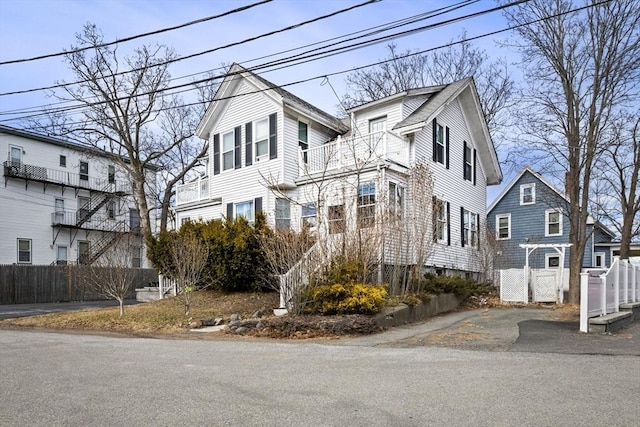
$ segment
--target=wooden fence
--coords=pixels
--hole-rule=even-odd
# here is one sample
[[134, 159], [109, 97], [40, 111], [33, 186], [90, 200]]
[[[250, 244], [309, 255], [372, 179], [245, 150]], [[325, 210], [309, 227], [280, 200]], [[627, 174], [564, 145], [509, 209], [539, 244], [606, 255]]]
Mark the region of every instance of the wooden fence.
[[[60, 266], [54, 265], [14, 265], [0, 265], [0, 304], [42, 303], [80, 301], [90, 301], [107, 299], [96, 291], [83, 277], [85, 277], [89, 266], [73, 265]], [[127, 298], [135, 298], [135, 289], [146, 286], [151, 282], [158, 282], [157, 272], [152, 269], [134, 269], [135, 278]]]

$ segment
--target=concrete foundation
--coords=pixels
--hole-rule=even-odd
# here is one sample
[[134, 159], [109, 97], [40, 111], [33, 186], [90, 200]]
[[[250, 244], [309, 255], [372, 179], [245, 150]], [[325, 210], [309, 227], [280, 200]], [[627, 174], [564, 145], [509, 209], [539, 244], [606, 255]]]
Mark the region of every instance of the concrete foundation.
[[145, 287], [143, 288], [138, 288], [134, 291], [136, 291], [136, 300], [139, 302], [145, 302], [159, 300], [160, 298], [159, 291], [159, 287]]
[[443, 295], [432, 296], [428, 302], [424, 303], [420, 303], [414, 306], [403, 304], [387, 309], [375, 317], [376, 324], [382, 327], [386, 328], [405, 324], [418, 322], [434, 316], [454, 310], [460, 304], [461, 300], [456, 296], [452, 294], [441, 294]]

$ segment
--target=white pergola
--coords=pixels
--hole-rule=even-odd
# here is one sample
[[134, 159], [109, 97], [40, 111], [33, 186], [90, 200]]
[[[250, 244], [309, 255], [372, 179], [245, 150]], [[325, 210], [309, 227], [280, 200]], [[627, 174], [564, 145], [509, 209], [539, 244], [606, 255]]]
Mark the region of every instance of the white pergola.
[[559, 283], [557, 289], [558, 294], [557, 299], [558, 303], [563, 303], [563, 295], [564, 273], [564, 264], [566, 249], [573, 245], [569, 243], [550, 243], [546, 244], [520, 244], [519, 247], [526, 249], [525, 270], [525, 283], [529, 284], [529, 255], [538, 248], [552, 248], [557, 252], [560, 258], [559, 261]]

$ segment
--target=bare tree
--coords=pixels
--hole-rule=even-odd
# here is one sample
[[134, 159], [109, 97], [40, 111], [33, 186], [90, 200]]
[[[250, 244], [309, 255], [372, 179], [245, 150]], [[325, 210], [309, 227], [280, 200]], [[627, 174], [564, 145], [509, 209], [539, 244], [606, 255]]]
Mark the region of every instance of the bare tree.
[[[152, 230], [150, 213], [153, 208], [150, 204], [156, 194], [156, 184], [147, 172], [163, 166], [176, 168], [165, 184], [161, 205], [162, 227], [166, 227], [166, 220], [173, 188], [194, 164], [199, 154], [207, 150], [204, 142], [194, 142], [192, 138], [196, 123], [193, 108], [185, 105], [177, 96], [164, 93], [170, 84], [169, 61], [177, 57], [171, 48], [160, 45], [147, 45], [136, 48], [131, 56], [118, 55], [118, 47], [104, 46], [102, 34], [95, 25], [87, 24], [80, 33], [76, 34], [76, 43], [68, 52], [65, 59], [78, 84], [66, 85], [52, 95], [62, 101], [72, 101], [80, 108], [77, 114], [48, 124], [56, 133], [68, 139], [111, 152], [114, 160], [127, 172], [134, 185], [133, 196], [141, 218], [141, 230], [146, 237], [150, 236]], [[180, 161], [170, 161], [177, 156]]]
[[567, 0], [533, 0], [505, 10], [505, 14], [513, 25], [518, 25], [516, 30], [520, 38], [513, 42], [523, 55], [524, 85], [518, 118], [525, 141], [519, 141], [530, 157], [535, 149], [540, 155], [535, 161], [566, 177], [566, 186], [570, 203], [568, 214], [570, 225], [570, 280], [569, 303], [579, 302], [579, 277], [587, 241], [586, 228], [593, 170], [606, 148], [606, 131], [611, 125], [616, 112], [637, 103], [640, 72], [640, 4], [635, 0], [620, 0], [593, 5], [592, 1], [585, 2], [592, 7], [572, 13], [574, 2]]
[[629, 259], [630, 244], [635, 238], [640, 237], [640, 198], [638, 194], [638, 181], [640, 177], [640, 117], [627, 117], [616, 122], [612, 130], [611, 141], [602, 159], [611, 167], [600, 170], [593, 186], [594, 190], [594, 206], [593, 210], [618, 232], [621, 238], [620, 258]]
[[193, 232], [185, 231], [174, 235], [169, 245], [169, 252], [173, 266], [172, 279], [176, 281], [177, 285], [177, 289], [182, 295], [184, 300], [185, 314], [190, 315], [191, 296], [200, 284], [207, 262], [209, 254], [209, 250], [206, 244]]
[[109, 299], [117, 300], [119, 304], [119, 311], [121, 317], [125, 314], [124, 301], [127, 295], [134, 285], [134, 280], [136, 276], [136, 269], [132, 268], [133, 250], [138, 250], [139, 237], [133, 236], [129, 236], [121, 238], [119, 244], [111, 248], [94, 263], [87, 266], [76, 266], [82, 270], [81, 276], [95, 292]]
[[505, 123], [506, 117], [505, 110], [510, 104], [510, 98], [513, 87], [513, 83], [504, 60], [490, 61], [488, 55], [482, 50], [474, 47], [469, 41], [465, 41], [466, 33], [462, 33], [448, 48], [417, 55], [410, 50], [399, 53], [395, 44], [388, 45], [388, 61], [372, 68], [355, 71], [346, 76], [347, 92], [341, 103], [348, 108], [408, 90], [433, 85], [449, 84], [454, 81], [473, 76], [477, 87], [479, 96], [489, 129], [493, 132]]

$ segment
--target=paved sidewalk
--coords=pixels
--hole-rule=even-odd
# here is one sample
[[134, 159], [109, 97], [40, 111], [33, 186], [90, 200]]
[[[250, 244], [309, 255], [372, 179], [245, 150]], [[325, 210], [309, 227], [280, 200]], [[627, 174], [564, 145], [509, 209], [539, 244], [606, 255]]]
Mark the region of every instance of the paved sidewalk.
[[[50, 313], [101, 308], [108, 307], [118, 307], [118, 302], [114, 300], [106, 300], [104, 301], [70, 302], [54, 303], [26, 304], [0, 305], [0, 320], [3, 319], [23, 317], [45, 314]], [[125, 305], [131, 305], [139, 303], [134, 299], [125, 300]]]
[[422, 323], [398, 327], [379, 334], [351, 339], [336, 341], [337, 345], [355, 346], [404, 347], [436, 346], [472, 350], [578, 354], [622, 355], [640, 356], [640, 322], [636, 322], [630, 327], [613, 334], [579, 333], [579, 321], [558, 310], [547, 308], [490, 308], [470, 311], [462, 311], [438, 316]]

